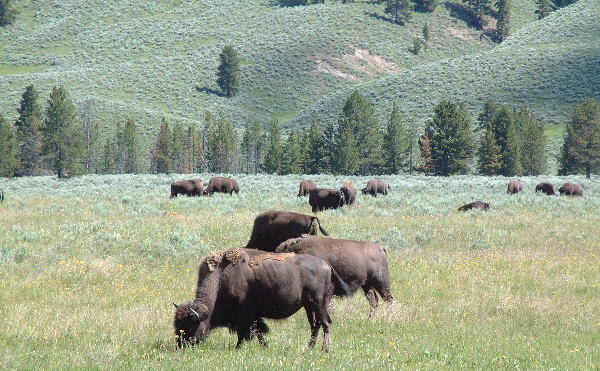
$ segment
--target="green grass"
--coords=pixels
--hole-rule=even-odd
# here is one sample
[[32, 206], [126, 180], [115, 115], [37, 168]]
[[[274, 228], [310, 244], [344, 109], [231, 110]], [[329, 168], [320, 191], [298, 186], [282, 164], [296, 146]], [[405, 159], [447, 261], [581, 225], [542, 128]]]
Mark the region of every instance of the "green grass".
[[4, 65], [0, 64], [0, 75], [8, 75], [27, 74], [44, 72], [49, 66], [37, 65], [21, 65], [17, 66], [13, 65]]
[[[529, 106], [530, 110], [540, 118], [550, 123], [564, 124], [574, 106], [590, 97], [600, 97], [600, 27], [600, 3], [595, 0], [580, 0], [576, 4], [556, 12], [542, 20], [523, 27], [498, 47], [491, 50], [419, 66], [403, 72], [361, 85], [358, 89], [373, 99], [381, 120], [387, 120], [394, 102], [398, 104], [402, 114], [408, 119], [421, 123], [431, 116], [434, 106], [442, 100], [449, 99], [466, 103], [474, 114], [480, 112], [485, 101], [489, 99], [502, 103]], [[313, 117], [331, 119], [338, 116], [345, 101], [355, 87], [336, 92], [300, 114], [290, 125], [298, 125], [308, 121]]]
[[[66, 84], [76, 102], [91, 99], [104, 133], [112, 133], [115, 123], [131, 115], [153, 130], [157, 129], [162, 117], [188, 123], [200, 122], [206, 110], [231, 119], [239, 126], [254, 120], [267, 124], [273, 116], [289, 121], [291, 115], [315, 103], [325, 95], [356, 84], [355, 80], [316, 71], [320, 61], [328, 63], [335, 70], [346, 73], [363, 82], [373, 80], [391, 72], [368, 65], [364, 60], [354, 58], [355, 47], [383, 58], [403, 70], [435, 61], [492, 49], [494, 43], [479, 40], [478, 32], [452, 16], [447, 6], [441, 6], [432, 14], [416, 14], [409, 26], [401, 27], [372, 15], [383, 14], [383, 5], [368, 1], [359, 1], [349, 4], [329, 1], [324, 4], [300, 7], [276, 7], [269, 0], [129, 1], [108, 2], [96, 1], [83, 4], [74, 0], [61, 1], [59, 6], [52, 0], [24, 0], [18, 3], [21, 13], [14, 26], [0, 29], [1, 46], [0, 63], [18, 71], [22, 66], [39, 65], [49, 66], [46, 72], [33, 75], [24, 71], [0, 77], [0, 112], [12, 120], [16, 115], [15, 108], [26, 85], [33, 84], [39, 89], [43, 101], [54, 84]], [[218, 54], [225, 44], [234, 44], [245, 62], [242, 67], [242, 87], [239, 95], [231, 100], [214, 94]], [[432, 40], [428, 52], [415, 56], [408, 49], [426, 21], [431, 26]], [[520, 28], [535, 19], [530, 0], [515, 0], [515, 28]]]
[[[398, 176], [386, 177], [394, 191], [389, 196], [374, 198], [359, 195], [356, 206], [318, 214], [324, 226], [333, 236], [383, 243], [389, 254], [395, 304], [381, 307], [375, 320], [367, 320], [368, 304], [362, 295], [333, 301], [332, 351], [328, 354], [306, 349], [310, 333], [303, 312], [283, 321], [270, 321], [269, 349], [260, 349], [255, 341], [235, 351], [235, 336], [222, 329], [214, 332], [207, 342], [195, 349], [177, 352], [172, 332], [172, 303], [193, 299], [197, 266], [207, 251], [242, 245], [247, 241], [255, 214], [272, 209], [311, 212], [306, 199], [295, 197], [300, 176], [238, 176], [242, 192], [237, 196], [217, 195], [211, 198], [168, 198], [169, 182], [196, 175], [126, 175], [122, 176], [83, 176], [61, 181], [48, 177], [0, 179], [7, 198], [0, 209], [0, 368], [16, 369], [114, 368], [143, 369], [153, 368], [260, 369], [387, 369], [398, 368], [551, 369], [590, 369], [600, 367], [600, 233], [600, 182], [576, 176], [525, 178], [525, 193], [513, 197], [505, 194], [508, 178], [463, 176], [447, 178]], [[584, 198], [549, 197], [533, 193], [534, 185], [543, 180], [555, 182], [575, 181], [586, 187]], [[490, 212], [457, 213], [456, 207], [479, 198], [491, 203]], [[311, 176], [322, 186], [339, 186], [347, 177]], [[350, 177], [360, 187], [368, 178]]]

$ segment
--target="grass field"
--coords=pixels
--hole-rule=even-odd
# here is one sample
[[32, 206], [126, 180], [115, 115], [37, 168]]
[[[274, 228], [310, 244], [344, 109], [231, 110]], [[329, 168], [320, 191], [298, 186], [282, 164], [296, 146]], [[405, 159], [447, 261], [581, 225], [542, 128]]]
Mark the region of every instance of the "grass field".
[[[446, 178], [399, 176], [386, 177], [394, 192], [388, 196], [375, 198], [359, 195], [356, 206], [318, 214], [332, 236], [383, 243], [389, 254], [395, 304], [381, 307], [374, 321], [367, 320], [368, 304], [362, 295], [333, 301], [332, 351], [327, 354], [307, 349], [309, 328], [301, 311], [286, 321], [270, 321], [269, 349], [261, 349], [255, 341], [235, 351], [235, 336], [221, 329], [195, 350], [177, 351], [172, 331], [172, 303], [192, 300], [198, 264], [207, 251], [242, 245], [247, 241], [255, 214], [272, 209], [311, 213], [306, 199], [295, 198], [300, 176], [237, 176], [242, 190], [238, 196], [217, 195], [211, 198], [168, 198], [170, 182], [189, 176], [124, 175], [120, 176], [84, 176], [61, 181], [48, 177], [0, 179], [6, 198], [0, 209], [0, 368], [25, 369], [107, 368], [314, 369], [476, 368], [481, 369], [592, 369], [600, 366], [600, 182], [579, 177], [554, 177], [524, 178], [525, 193], [511, 197], [505, 193], [508, 178], [463, 176]], [[585, 186], [584, 198], [549, 197], [533, 193], [534, 185], [546, 179], [558, 185], [569, 179]], [[490, 212], [457, 213], [457, 206], [478, 199], [492, 203]], [[322, 186], [339, 186], [347, 177], [311, 176]], [[361, 188], [368, 178], [350, 177]]]

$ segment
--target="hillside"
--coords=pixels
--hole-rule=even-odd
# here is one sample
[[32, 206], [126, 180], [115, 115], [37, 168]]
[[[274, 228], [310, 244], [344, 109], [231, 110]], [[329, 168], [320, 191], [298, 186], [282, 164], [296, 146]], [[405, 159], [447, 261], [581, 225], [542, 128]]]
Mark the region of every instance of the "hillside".
[[[0, 112], [13, 119], [23, 87], [34, 83], [45, 100], [52, 85], [65, 83], [76, 102], [93, 99], [96, 116], [108, 127], [130, 115], [154, 129], [163, 115], [186, 123], [200, 120], [206, 110], [222, 114], [239, 124], [251, 120], [267, 122], [273, 117], [286, 121], [327, 94], [347, 87], [438, 60], [489, 50], [495, 44], [479, 40], [479, 33], [454, 16], [456, 7], [451, 0], [438, 8], [434, 14], [417, 14], [407, 27], [401, 27], [381, 18], [383, 6], [369, 1], [342, 4], [338, 2], [292, 8], [273, 6], [269, 0], [239, 0], [157, 1], [143, 0], [82, 2], [73, 0], [23, 0], [18, 3], [20, 14], [14, 26], [0, 30]], [[243, 87], [239, 96], [232, 99], [221, 97], [216, 91], [215, 76], [218, 54], [225, 44], [235, 45], [243, 58]], [[429, 22], [433, 40], [427, 52], [416, 56], [409, 51], [414, 35], [420, 35], [424, 23]], [[516, 0], [515, 5], [515, 27], [521, 27], [533, 19], [533, 3], [528, 0]]]
[[[404, 116], [420, 123], [431, 115], [434, 106], [445, 98], [465, 102], [474, 113], [480, 110], [485, 100], [490, 99], [503, 103], [518, 105], [528, 105], [535, 114], [549, 123], [561, 123], [566, 120], [573, 106], [591, 96], [600, 97], [600, 3], [596, 0], [581, 0], [577, 3], [555, 12], [546, 18], [522, 28], [498, 47], [481, 53], [431, 63], [360, 85], [358, 89], [372, 98], [376, 104], [381, 119], [385, 119], [391, 109], [393, 102], [397, 102]], [[290, 125], [297, 125], [315, 117], [332, 119], [338, 116], [345, 100], [355, 88], [348, 88], [336, 92], [300, 114]]]

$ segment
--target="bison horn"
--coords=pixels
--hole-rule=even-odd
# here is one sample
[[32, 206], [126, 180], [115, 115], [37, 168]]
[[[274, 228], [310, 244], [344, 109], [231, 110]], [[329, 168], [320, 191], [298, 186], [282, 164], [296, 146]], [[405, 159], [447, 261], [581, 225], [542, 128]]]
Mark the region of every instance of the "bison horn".
[[177, 304], [173, 303], [173, 304], [175, 308], [179, 308], [179, 306]]
[[190, 307], [190, 309], [198, 318], [199, 320], [200, 318], [200, 317], [199, 313], [194, 310], [194, 309]]

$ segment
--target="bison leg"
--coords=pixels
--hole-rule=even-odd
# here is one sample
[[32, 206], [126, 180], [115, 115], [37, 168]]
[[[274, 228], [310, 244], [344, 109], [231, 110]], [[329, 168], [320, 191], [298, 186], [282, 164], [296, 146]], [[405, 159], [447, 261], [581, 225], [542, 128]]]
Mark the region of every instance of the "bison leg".
[[312, 309], [310, 306], [306, 306], [305, 308], [308, 320], [311, 330], [311, 338], [309, 344], [309, 348], [313, 348], [316, 343], [316, 338], [317, 340], [319, 330], [321, 325], [320, 324], [317, 320], [316, 317], [316, 312], [313, 307]]
[[317, 315], [317, 319], [320, 324], [323, 328], [323, 334], [324, 338], [323, 341], [322, 351], [327, 352], [329, 351], [330, 337], [331, 318], [327, 309], [328, 304], [326, 300], [324, 300], [318, 305]]
[[378, 298], [374, 288], [372, 288], [369, 286], [364, 286], [363, 290], [368, 301], [370, 305], [370, 309], [369, 318], [373, 318], [373, 317], [378, 306]]
[[258, 340], [260, 345], [263, 347], [267, 347], [268, 345], [264, 337], [264, 334], [268, 333], [269, 330], [266, 324], [262, 319], [263, 318], [259, 318], [258, 320], [253, 323], [252, 328], [251, 330], [253, 334], [255, 334]]

